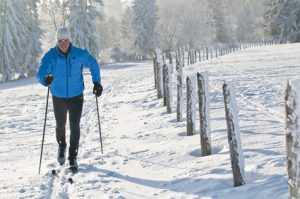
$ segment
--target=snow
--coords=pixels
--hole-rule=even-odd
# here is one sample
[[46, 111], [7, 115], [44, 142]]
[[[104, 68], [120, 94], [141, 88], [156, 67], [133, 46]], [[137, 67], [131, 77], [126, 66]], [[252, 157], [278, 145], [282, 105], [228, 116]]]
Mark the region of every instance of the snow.
[[[51, 97], [50, 99], [41, 172], [38, 176], [38, 171], [47, 89], [38, 84], [35, 79], [20, 80], [0, 84], [0, 108], [1, 112], [0, 129], [1, 138], [0, 143], [0, 198], [153, 198], [157, 199], [176, 198], [229, 199], [236, 198], [251, 199], [255, 198], [274, 199], [284, 199], [289, 197], [287, 181], [285, 142], [284, 93], [287, 80], [300, 79], [300, 43], [283, 45], [256, 47], [240, 51], [192, 65], [183, 67], [184, 80], [187, 75], [194, 75], [198, 72], [208, 71], [209, 77], [210, 103], [210, 114], [212, 155], [201, 157], [199, 134], [186, 137], [186, 114], [183, 114], [183, 122], [176, 122], [176, 113], [167, 114], [162, 99], [157, 99], [157, 93], [154, 86], [152, 61], [146, 62], [105, 65], [102, 69], [104, 91], [103, 96], [99, 98], [100, 116], [104, 150], [104, 154], [101, 153], [95, 99], [91, 92], [92, 88], [91, 79], [88, 72], [85, 72], [86, 87], [83, 114], [81, 122], [81, 139], [78, 159], [80, 170], [73, 178], [74, 184], [67, 183], [63, 176], [54, 178], [49, 171], [57, 165], [56, 161], [57, 145], [55, 139], [55, 124]], [[233, 184], [222, 91], [223, 81], [231, 81], [235, 87], [242, 147], [245, 164], [245, 185], [233, 188]], [[173, 100], [173, 110], [176, 110], [176, 100]], [[199, 122], [196, 122], [196, 130], [199, 131]], [[177, 84], [173, 82], [173, 89]]]

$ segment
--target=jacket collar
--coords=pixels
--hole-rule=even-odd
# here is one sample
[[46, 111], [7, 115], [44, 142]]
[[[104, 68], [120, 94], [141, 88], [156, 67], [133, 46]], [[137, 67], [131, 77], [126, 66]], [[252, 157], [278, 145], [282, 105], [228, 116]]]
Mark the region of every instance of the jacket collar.
[[57, 52], [66, 58], [72, 49], [73, 45], [72, 47], [72, 43], [70, 43], [70, 45], [66, 53], [62, 52], [56, 44], [56, 48]]

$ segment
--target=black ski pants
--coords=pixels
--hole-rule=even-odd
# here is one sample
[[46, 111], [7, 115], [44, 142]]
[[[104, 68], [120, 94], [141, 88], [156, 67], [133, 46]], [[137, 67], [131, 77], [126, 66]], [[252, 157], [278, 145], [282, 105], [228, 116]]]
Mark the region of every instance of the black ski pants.
[[60, 149], [66, 149], [66, 132], [65, 127], [66, 125], [67, 113], [69, 113], [70, 137], [69, 154], [69, 160], [75, 159], [77, 157], [80, 137], [80, 121], [82, 112], [83, 104], [84, 99], [82, 93], [81, 95], [71, 98], [59, 98], [54, 96], [52, 97], [53, 101], [54, 113], [56, 121], [56, 138]]

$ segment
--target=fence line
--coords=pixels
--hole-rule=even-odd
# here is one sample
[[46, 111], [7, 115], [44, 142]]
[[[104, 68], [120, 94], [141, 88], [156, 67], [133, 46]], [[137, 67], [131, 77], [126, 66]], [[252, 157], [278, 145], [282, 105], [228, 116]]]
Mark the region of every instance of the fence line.
[[[176, 52], [167, 52], [163, 53], [159, 50], [156, 51], [154, 60], [153, 61], [154, 67], [155, 87], [157, 90], [158, 98], [163, 98], [164, 102], [164, 106], [167, 106], [167, 113], [172, 113], [172, 78], [174, 58], [175, 55], [175, 62], [177, 81], [176, 86], [177, 104], [176, 108], [177, 122], [182, 122], [183, 110], [183, 78], [183, 68], [195, 63], [211, 59], [244, 49], [257, 46], [272, 44], [275, 43], [263, 43], [225, 44], [219, 44], [209, 47], [211, 48], [198, 46], [194, 48], [190, 48], [190, 46], [183, 47], [179, 47]], [[210, 119], [209, 114], [210, 108], [208, 84], [208, 72], [204, 73], [199, 73], [186, 77], [186, 116], [187, 136], [192, 136], [196, 134], [195, 124], [196, 122], [196, 106], [195, 99], [196, 85], [198, 88], [198, 94], [200, 126], [200, 140], [201, 156], [212, 155], [211, 145], [212, 146], [210, 135]], [[237, 107], [235, 99], [235, 94], [233, 85], [225, 83], [223, 86], [223, 93], [225, 108], [225, 113], [227, 125], [228, 138], [233, 176], [234, 186], [239, 186], [245, 184], [244, 175], [244, 160], [242, 152], [237, 114], [235, 108]], [[169, 61], [167, 64], [167, 57]], [[197, 76], [197, 85], [196, 82], [196, 78]]]

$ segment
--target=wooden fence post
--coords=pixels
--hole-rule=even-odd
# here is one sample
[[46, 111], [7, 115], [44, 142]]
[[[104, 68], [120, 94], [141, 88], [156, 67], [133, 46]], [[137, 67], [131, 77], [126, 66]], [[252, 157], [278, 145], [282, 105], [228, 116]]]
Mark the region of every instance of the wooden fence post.
[[289, 190], [290, 194], [290, 198], [300, 198], [300, 189], [299, 191], [300, 183], [300, 174], [299, 169], [300, 155], [299, 157], [300, 151], [300, 131], [299, 127], [300, 121], [299, 103], [300, 95], [300, 80], [288, 81], [285, 94], [286, 123], [286, 140], [287, 160], [288, 182]]
[[188, 45], [187, 54], [187, 65], [190, 65], [191, 64], [190, 53], [190, 49]]
[[186, 97], [187, 104], [186, 108], [187, 114], [187, 136], [190, 136], [195, 134], [195, 117], [196, 119], [195, 110], [195, 102], [194, 91], [195, 93], [194, 85], [195, 87], [193, 79], [187, 75], [186, 82], [187, 92], [186, 90], [187, 98]]
[[244, 177], [244, 160], [241, 145], [240, 135], [240, 131], [238, 123], [237, 109], [236, 105], [235, 92], [233, 85], [230, 83], [226, 83], [226, 81], [223, 85], [223, 92], [225, 108], [227, 125], [228, 133], [228, 140], [230, 147], [230, 152], [231, 162], [233, 174], [234, 186], [239, 186], [245, 184]]
[[157, 74], [157, 93], [158, 99], [162, 98], [163, 96], [163, 68], [161, 56], [161, 54], [160, 50], [157, 50], [156, 52], [157, 58], [156, 56], [157, 66], [156, 64], [157, 68], [156, 70]]
[[192, 49], [191, 52], [192, 60], [192, 64], [195, 64], [196, 63], [195, 54], [195, 49]]
[[168, 74], [167, 69], [167, 65], [164, 61], [163, 68], [163, 106], [166, 106], [167, 101], [166, 97], [167, 99], [167, 91], [166, 93], [167, 89], [167, 81], [166, 83], [167, 76], [167, 72]]
[[202, 156], [212, 155], [211, 154], [211, 146], [210, 125], [210, 116], [209, 114], [210, 106], [208, 86], [208, 73], [206, 72], [204, 73], [197, 73], [198, 92], [199, 106], [200, 126], [200, 134], [201, 152]]
[[182, 94], [182, 76], [183, 59], [179, 58], [176, 61], [177, 78], [177, 122], [181, 122], [182, 120], [183, 103]]
[[158, 69], [157, 64], [158, 66], [156, 55], [156, 53], [154, 59], [153, 57], [153, 62], [154, 76], [154, 86], [156, 90], [158, 88], [157, 83], [157, 67]]
[[182, 57], [183, 63], [182, 61], [183, 65], [181, 66], [185, 67], [185, 48], [182, 48]]
[[199, 62], [201, 62], [201, 49], [199, 47], [198, 52], [199, 56], [198, 54], [199, 57]]
[[159, 58], [158, 57], [160, 56], [159, 52], [160, 50], [158, 49], [156, 50], [155, 51], [155, 56], [153, 60], [154, 72], [154, 76], [155, 88], [158, 89], [158, 62]]
[[171, 64], [166, 64], [166, 77], [165, 82], [166, 88], [165, 92], [166, 90], [165, 97], [166, 95], [166, 100], [167, 114], [172, 113], [172, 92], [171, 87], [172, 83], [171, 72], [171, 66], [172, 68]]

